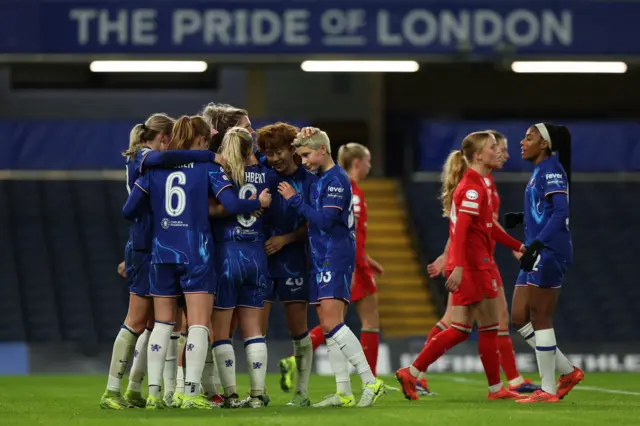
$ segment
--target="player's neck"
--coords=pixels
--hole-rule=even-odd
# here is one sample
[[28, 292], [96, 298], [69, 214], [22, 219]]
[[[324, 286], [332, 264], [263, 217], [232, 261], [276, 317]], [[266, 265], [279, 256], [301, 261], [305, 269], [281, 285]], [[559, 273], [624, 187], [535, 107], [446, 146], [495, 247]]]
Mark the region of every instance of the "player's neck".
[[319, 172], [322, 173], [326, 172], [335, 166], [335, 163], [332, 158], [328, 153], [324, 164], [319, 168]]
[[477, 163], [470, 165], [469, 168], [475, 171], [484, 177], [488, 175], [490, 173], [491, 169], [483, 164], [481, 163]]
[[532, 162], [533, 165], [536, 166], [548, 158], [550, 157], [545, 154], [541, 154], [541, 155], [534, 159]]
[[358, 183], [360, 179], [359, 178], [358, 173], [352, 169], [348, 174], [350, 179], [351, 180], [357, 183]]

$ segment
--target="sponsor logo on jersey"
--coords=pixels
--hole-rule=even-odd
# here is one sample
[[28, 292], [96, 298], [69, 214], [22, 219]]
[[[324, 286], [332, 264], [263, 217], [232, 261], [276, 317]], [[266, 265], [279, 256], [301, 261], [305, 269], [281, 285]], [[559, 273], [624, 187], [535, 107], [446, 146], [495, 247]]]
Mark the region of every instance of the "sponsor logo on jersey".
[[160, 221], [160, 225], [163, 229], [167, 230], [171, 227], [188, 227], [189, 225], [181, 221], [179, 221], [171, 220], [167, 218], [164, 218]]
[[548, 180], [557, 179], [555, 180], [563, 179], [563, 175], [559, 173], [547, 173], [544, 177]]
[[330, 186], [329, 185], [328, 190], [331, 193], [342, 193], [344, 192], [344, 188], [340, 187], [336, 187]]

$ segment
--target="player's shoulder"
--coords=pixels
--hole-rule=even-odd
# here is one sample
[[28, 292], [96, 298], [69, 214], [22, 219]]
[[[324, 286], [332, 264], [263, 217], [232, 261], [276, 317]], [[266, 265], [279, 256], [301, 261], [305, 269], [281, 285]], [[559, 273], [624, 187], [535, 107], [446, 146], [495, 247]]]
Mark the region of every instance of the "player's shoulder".
[[493, 189], [495, 186], [495, 181], [493, 175], [493, 173], [489, 173], [483, 179], [487, 188]]
[[152, 151], [151, 149], [147, 147], [143, 147], [143, 148], [134, 153], [133, 159], [133, 163], [138, 167], [142, 162], [144, 158], [148, 153]]
[[561, 185], [566, 182], [566, 172], [561, 164], [555, 156], [541, 163], [541, 167], [538, 174], [542, 181], [546, 184], [550, 184]]
[[454, 193], [454, 198], [460, 200], [477, 201], [483, 198], [487, 191], [487, 189], [484, 182], [476, 179], [463, 179], [459, 184]]

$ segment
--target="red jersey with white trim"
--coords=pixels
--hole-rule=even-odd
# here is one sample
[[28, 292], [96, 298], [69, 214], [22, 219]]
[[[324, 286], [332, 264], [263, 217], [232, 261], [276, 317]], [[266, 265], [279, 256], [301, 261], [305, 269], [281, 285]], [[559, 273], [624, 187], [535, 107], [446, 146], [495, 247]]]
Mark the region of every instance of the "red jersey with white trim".
[[465, 261], [462, 268], [477, 270], [493, 268], [492, 243], [493, 212], [491, 201], [484, 178], [476, 171], [468, 169], [454, 191], [450, 215], [449, 237], [451, 242], [448, 251], [446, 270], [451, 270], [460, 262], [456, 258], [456, 254], [452, 249], [455, 236], [455, 226], [459, 215], [467, 214], [471, 216], [472, 221], [467, 233], [467, 240], [465, 244]]
[[369, 266], [365, 249], [366, 245], [368, 212], [367, 214], [367, 206], [363, 191], [353, 179], [350, 179], [352, 187], [352, 196], [354, 213], [356, 220], [356, 268], [365, 270], [370, 268]]
[[[493, 215], [493, 219], [497, 221], [499, 217], [500, 199], [494, 179], [492, 173], [489, 173], [484, 179], [490, 199], [491, 199], [491, 204]], [[493, 238], [491, 241], [491, 253], [494, 257], [496, 242]]]

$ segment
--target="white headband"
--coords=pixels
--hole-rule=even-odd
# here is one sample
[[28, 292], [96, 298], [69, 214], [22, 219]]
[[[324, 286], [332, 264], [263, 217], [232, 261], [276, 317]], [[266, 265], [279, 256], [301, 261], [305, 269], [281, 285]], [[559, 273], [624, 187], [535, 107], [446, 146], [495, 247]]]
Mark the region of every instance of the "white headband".
[[552, 141], [549, 133], [544, 123], [538, 123], [534, 125], [537, 128], [541, 135], [544, 140], [548, 141], [549, 145], [549, 149], [552, 149]]

